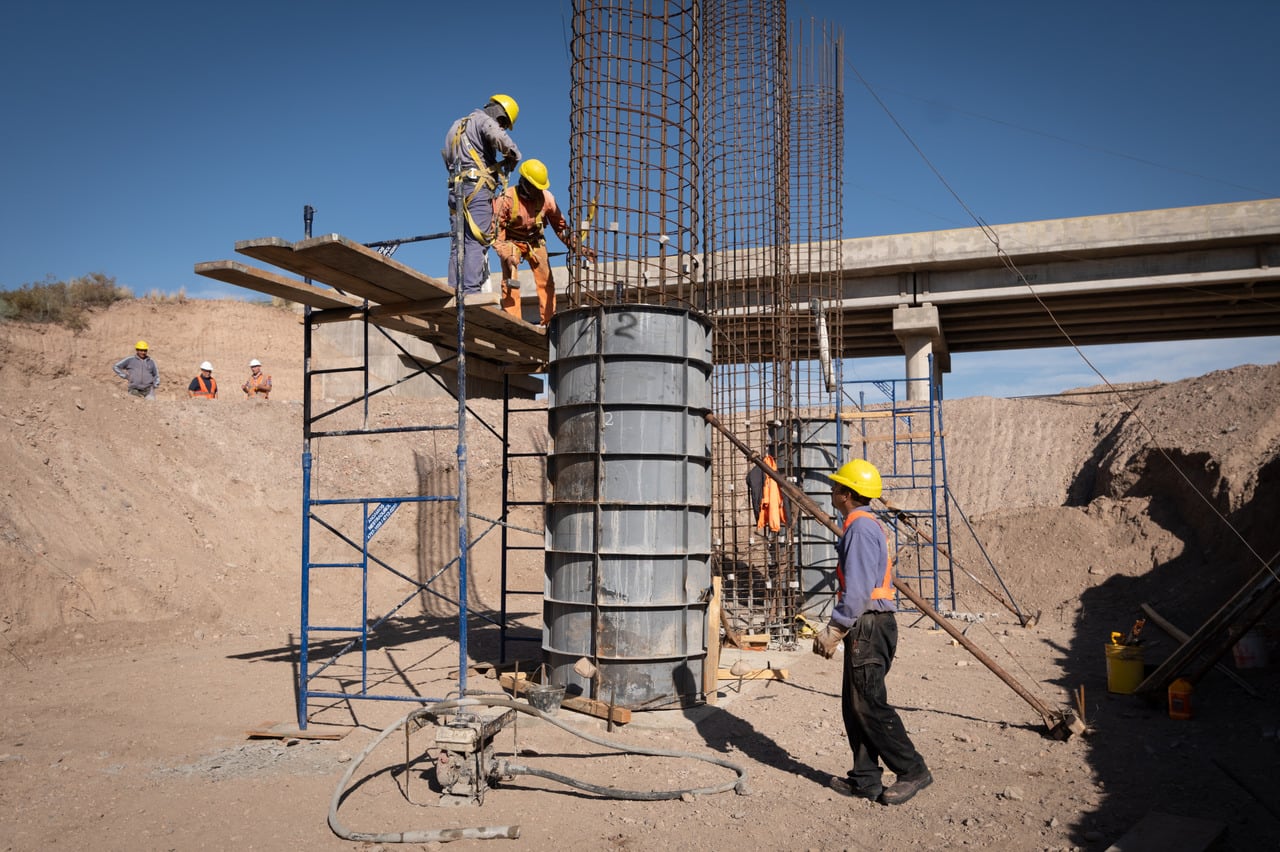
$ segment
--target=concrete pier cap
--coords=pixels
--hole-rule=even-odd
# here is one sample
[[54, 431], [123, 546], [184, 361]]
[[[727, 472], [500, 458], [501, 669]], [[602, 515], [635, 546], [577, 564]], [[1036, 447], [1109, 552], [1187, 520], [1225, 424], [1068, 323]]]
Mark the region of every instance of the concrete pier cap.
[[919, 306], [897, 306], [893, 312], [893, 331], [904, 351], [906, 359], [907, 397], [909, 401], [928, 401], [930, 383], [940, 387], [943, 373], [950, 371], [950, 357], [941, 328], [938, 310], [934, 305], [926, 303]]

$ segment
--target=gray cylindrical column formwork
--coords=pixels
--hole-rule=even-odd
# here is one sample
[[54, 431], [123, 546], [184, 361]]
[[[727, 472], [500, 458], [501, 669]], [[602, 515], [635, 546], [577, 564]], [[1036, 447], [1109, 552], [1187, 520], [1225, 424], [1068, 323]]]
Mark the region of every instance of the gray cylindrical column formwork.
[[[683, 309], [637, 304], [577, 308], [555, 315], [549, 330], [548, 407], [553, 446], [547, 462], [553, 493], [547, 507], [543, 650], [552, 681], [576, 693], [632, 709], [685, 706], [702, 701], [703, 667], [706, 659], [705, 596], [711, 585], [710, 550], [711, 470], [710, 429], [704, 415], [710, 410], [711, 332], [709, 322]], [[573, 669], [583, 656], [595, 663], [597, 674], [590, 680]]]
[[[792, 422], [793, 467], [802, 491], [829, 515], [834, 512], [831, 501], [832, 481], [827, 477], [849, 459], [850, 445], [847, 433], [842, 438], [839, 421], [829, 418], [801, 418]], [[806, 616], [826, 618], [834, 605], [837, 592], [835, 537], [826, 526], [806, 514], [799, 519], [797, 557], [801, 590], [801, 610]]]

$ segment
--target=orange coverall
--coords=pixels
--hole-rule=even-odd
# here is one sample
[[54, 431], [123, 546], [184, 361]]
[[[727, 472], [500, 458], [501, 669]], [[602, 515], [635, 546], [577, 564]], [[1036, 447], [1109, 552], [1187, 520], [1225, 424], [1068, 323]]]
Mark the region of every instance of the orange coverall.
[[543, 231], [545, 224], [549, 224], [567, 248], [574, 239], [551, 191], [535, 191], [534, 197], [518, 193], [516, 186], [509, 186], [494, 202], [494, 217], [497, 233], [493, 246], [501, 262], [502, 274], [502, 308], [512, 315], [522, 319], [518, 288], [511, 285], [521, 260], [528, 260], [538, 293], [540, 324], [548, 325], [555, 311], [555, 284], [551, 273]]

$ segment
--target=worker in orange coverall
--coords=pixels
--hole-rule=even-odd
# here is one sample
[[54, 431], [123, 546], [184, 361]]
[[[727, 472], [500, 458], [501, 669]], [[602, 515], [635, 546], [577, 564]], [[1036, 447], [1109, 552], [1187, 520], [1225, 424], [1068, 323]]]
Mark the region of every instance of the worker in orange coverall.
[[576, 250], [588, 260], [594, 260], [595, 252], [581, 244], [568, 226], [549, 188], [550, 182], [546, 167], [539, 159], [528, 159], [518, 167], [519, 179], [515, 186], [510, 186], [494, 200], [494, 222], [496, 226], [495, 250], [502, 264], [502, 307], [511, 315], [522, 319], [518, 283], [514, 280], [520, 261], [527, 260], [532, 271], [539, 301], [539, 322], [547, 327], [555, 311], [555, 283], [551, 272], [543, 231], [547, 223], [570, 251]]

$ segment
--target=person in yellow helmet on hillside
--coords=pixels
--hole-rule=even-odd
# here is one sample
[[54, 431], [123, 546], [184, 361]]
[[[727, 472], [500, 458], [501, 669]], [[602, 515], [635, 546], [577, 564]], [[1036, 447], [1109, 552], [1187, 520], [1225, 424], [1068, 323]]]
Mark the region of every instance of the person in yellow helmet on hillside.
[[[454, 122], [447, 132], [441, 154], [448, 173], [448, 200], [452, 236], [447, 281], [461, 294], [477, 293], [488, 276], [487, 248], [492, 242], [492, 205], [494, 193], [503, 174], [512, 171], [522, 154], [508, 132], [514, 126], [519, 110], [517, 102], [508, 95], [495, 93], [486, 104]], [[462, 259], [462, 281], [458, 282], [458, 259], [460, 250]], [[462, 232], [459, 247], [459, 224]]]
[[113, 365], [113, 372], [128, 383], [128, 393], [133, 396], [149, 399], [155, 399], [155, 393], [160, 383], [157, 364], [150, 357], [148, 343], [144, 340], [138, 340], [135, 346], [135, 354], [120, 360]]
[[594, 252], [583, 246], [570, 229], [549, 188], [550, 182], [546, 165], [538, 159], [529, 159], [520, 164], [518, 184], [508, 188], [493, 201], [493, 216], [496, 228], [494, 248], [500, 259], [502, 272], [502, 306], [510, 315], [522, 317], [519, 295], [519, 286], [515, 279], [520, 261], [527, 260], [533, 275], [539, 301], [539, 318], [542, 325], [547, 325], [555, 311], [555, 283], [551, 273], [543, 228], [548, 224], [568, 249], [580, 251], [588, 260], [594, 259]]
[[[865, 459], [853, 459], [828, 476], [832, 483], [832, 505], [844, 518], [843, 532], [837, 543], [839, 598], [828, 625], [814, 637], [813, 652], [829, 659], [841, 643], [844, 651], [841, 706], [844, 724], [854, 763], [846, 777], [832, 777], [830, 787], [843, 795], [867, 799], [891, 806], [905, 803], [934, 780], [924, 760], [914, 746], [896, 709], [888, 701], [884, 682], [895, 655], [898, 636], [892, 566], [884, 527], [866, 507], [882, 494], [883, 483], [878, 469]], [[897, 776], [892, 786], [883, 786], [881, 762]]]

